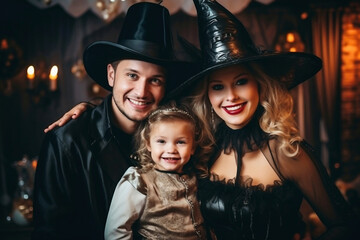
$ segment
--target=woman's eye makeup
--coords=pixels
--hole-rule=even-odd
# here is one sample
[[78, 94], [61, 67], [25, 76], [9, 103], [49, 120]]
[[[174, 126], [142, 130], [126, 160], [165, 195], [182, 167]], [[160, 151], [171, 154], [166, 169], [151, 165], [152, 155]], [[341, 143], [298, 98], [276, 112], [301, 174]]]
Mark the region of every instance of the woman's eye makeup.
[[220, 90], [224, 88], [223, 85], [219, 84], [213, 84], [215, 85], [211, 85], [211, 89], [216, 90]]
[[243, 85], [247, 83], [248, 81], [248, 79], [246, 78], [243, 78], [236, 80], [236, 85]]
[[244, 85], [248, 83], [249, 81], [248, 74], [244, 73], [241, 73], [230, 80], [231, 79], [223, 80], [225, 81], [220, 80], [216, 80], [210, 79], [209, 89], [214, 90], [221, 90], [225, 88], [226, 86], [230, 85], [235, 86]]

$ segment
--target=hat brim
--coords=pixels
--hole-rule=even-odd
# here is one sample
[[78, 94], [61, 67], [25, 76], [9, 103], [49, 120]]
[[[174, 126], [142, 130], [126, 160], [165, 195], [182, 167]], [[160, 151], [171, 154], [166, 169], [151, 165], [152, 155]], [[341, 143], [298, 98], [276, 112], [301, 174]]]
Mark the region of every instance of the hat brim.
[[222, 62], [205, 68], [182, 83], [175, 89], [169, 93], [169, 97], [175, 98], [184, 95], [184, 91], [193, 89], [198, 80], [203, 78], [210, 73], [221, 68], [244, 63], [254, 62], [259, 64], [266, 74], [283, 83], [287, 89], [291, 89], [295, 87], [299, 84], [314, 76], [322, 67], [322, 60], [315, 55], [299, 52], [287, 52], [285, 53], [268, 53], [235, 59]]
[[166, 93], [174, 91], [183, 81], [193, 75], [199, 69], [198, 65], [190, 62], [182, 61], [175, 59], [164, 59], [148, 56], [120, 44], [106, 41], [99, 41], [92, 44], [84, 51], [83, 60], [84, 66], [89, 76], [101, 86], [108, 91], [112, 91], [112, 87], [108, 84], [107, 73], [107, 65], [118, 60], [129, 59], [139, 60], [163, 66], [168, 72], [168, 80], [166, 86]]

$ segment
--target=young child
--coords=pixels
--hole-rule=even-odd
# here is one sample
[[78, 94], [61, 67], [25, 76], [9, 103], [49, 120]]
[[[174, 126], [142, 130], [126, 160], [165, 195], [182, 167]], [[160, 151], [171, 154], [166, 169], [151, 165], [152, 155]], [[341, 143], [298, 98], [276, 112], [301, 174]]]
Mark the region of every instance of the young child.
[[211, 141], [203, 131], [199, 120], [183, 107], [179, 108], [172, 105], [161, 107], [150, 114], [147, 120], [141, 126], [136, 138], [140, 160], [140, 167], [130, 167], [119, 182], [113, 196], [105, 228], [105, 239], [184, 239], [188, 240], [195, 239], [206, 239], [206, 232], [204, 226], [204, 221], [200, 211], [199, 203], [196, 196], [197, 192], [197, 175], [206, 174], [206, 167], [207, 157], [211, 150]]

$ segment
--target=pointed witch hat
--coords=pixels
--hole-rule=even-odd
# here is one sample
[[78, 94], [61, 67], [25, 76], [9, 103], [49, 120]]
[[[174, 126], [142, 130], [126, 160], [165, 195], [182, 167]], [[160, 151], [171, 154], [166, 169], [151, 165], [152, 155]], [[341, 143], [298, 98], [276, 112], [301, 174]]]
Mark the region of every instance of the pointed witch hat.
[[170, 96], [176, 97], [181, 94], [198, 80], [213, 71], [225, 67], [238, 64], [250, 62], [257, 62], [262, 68], [266, 74], [284, 83], [287, 88], [291, 89], [315, 75], [322, 67], [322, 63], [321, 59], [311, 54], [299, 52], [285, 52], [281, 53], [261, 50], [256, 47], [247, 31], [241, 22], [230, 12], [214, 0], [194, 0], [198, 16], [198, 25], [202, 59], [202, 65], [201, 69], [198, 73], [182, 83], [180, 86], [170, 93]]
[[93, 43], [85, 49], [83, 56], [83, 60], [85, 68], [89, 76], [104, 88], [110, 91], [113, 89], [108, 85], [107, 74], [107, 65], [115, 61], [125, 59], [130, 59], [139, 60], [152, 63], [163, 66], [168, 70], [169, 74], [166, 84], [166, 92], [169, 92], [179, 85], [179, 81], [191, 77], [191, 72], [194, 73], [196, 69], [194, 64], [176, 59], [172, 36], [169, 11], [165, 7], [155, 3], [145, 2], [141, 2], [133, 5], [129, 8], [124, 20], [117, 42], [99, 41]]

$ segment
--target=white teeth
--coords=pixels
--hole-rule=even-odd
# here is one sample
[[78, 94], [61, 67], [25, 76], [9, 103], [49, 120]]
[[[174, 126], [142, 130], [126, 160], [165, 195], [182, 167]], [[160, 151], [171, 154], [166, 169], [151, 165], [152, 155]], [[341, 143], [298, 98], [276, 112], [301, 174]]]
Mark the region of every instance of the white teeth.
[[136, 105], [143, 106], [141, 105], [146, 105], [147, 103], [142, 101], [138, 101], [131, 99], [129, 99], [129, 101]]
[[170, 157], [163, 157], [163, 159], [168, 160], [177, 160], [180, 158]]
[[234, 107], [227, 107], [227, 109], [231, 111], [236, 110], [240, 108], [240, 106], [236, 106]]
[[243, 105], [244, 104], [242, 104], [232, 107], [226, 107], [226, 109], [232, 111], [240, 109]]

